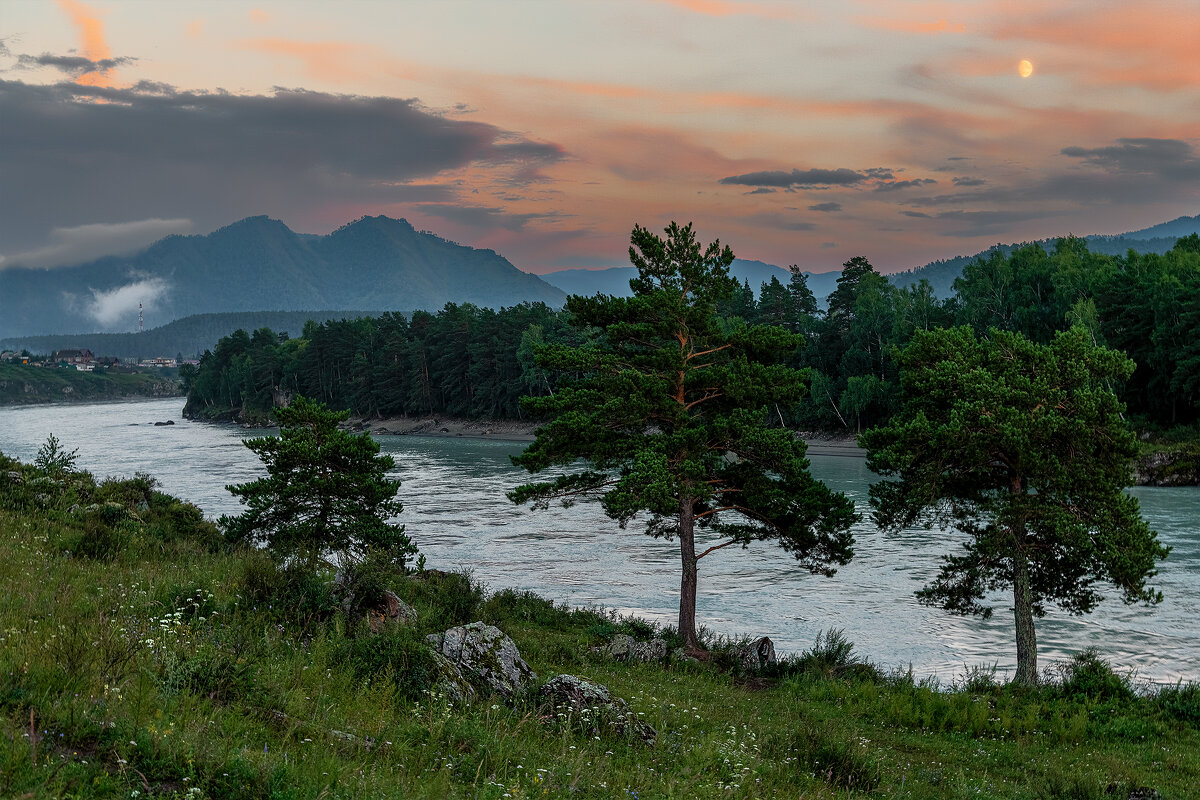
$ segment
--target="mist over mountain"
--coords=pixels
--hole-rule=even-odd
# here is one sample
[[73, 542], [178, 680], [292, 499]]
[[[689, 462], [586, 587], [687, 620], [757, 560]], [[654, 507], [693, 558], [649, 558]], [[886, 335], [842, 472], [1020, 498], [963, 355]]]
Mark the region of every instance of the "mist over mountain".
[[141, 302], [147, 329], [192, 314], [241, 311], [293, 311], [316, 309], [437, 310], [450, 301], [496, 308], [533, 300], [561, 306], [565, 294], [533, 275], [520, 271], [496, 252], [466, 247], [427, 232], [417, 232], [406, 220], [366, 216], [323, 236], [295, 233], [279, 220], [258, 216], [246, 218], [206, 235], [165, 237], [136, 255], [102, 258], [75, 266], [41, 269], [10, 267], [0, 271], [0, 338], [46, 334], [136, 331], [138, 306]]

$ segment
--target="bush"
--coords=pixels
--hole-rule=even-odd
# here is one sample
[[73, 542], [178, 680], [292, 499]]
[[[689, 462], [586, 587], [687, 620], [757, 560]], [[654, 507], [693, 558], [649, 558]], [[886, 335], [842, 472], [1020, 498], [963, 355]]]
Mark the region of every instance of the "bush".
[[799, 674], [812, 675], [826, 678], [845, 677], [867, 680], [875, 680], [879, 678], [879, 672], [875, 667], [855, 654], [853, 643], [846, 638], [843, 630], [832, 628], [818, 633], [813, 646], [794, 658], [784, 659], [775, 672], [780, 675]]
[[1129, 676], [1117, 674], [1108, 663], [1102, 660], [1096, 648], [1087, 648], [1058, 669], [1061, 675], [1060, 691], [1066, 697], [1085, 698], [1103, 701], [1116, 700], [1122, 701], [1131, 699], [1135, 696]]
[[570, 627], [571, 615], [566, 606], [557, 606], [551, 601], [528, 591], [519, 592], [512, 589], [505, 589], [490, 596], [480, 609], [479, 614], [483, 621], [501, 627], [509, 621], [533, 623], [539, 626], [562, 630]]
[[1164, 688], [1157, 693], [1154, 700], [1166, 713], [1175, 718], [1195, 726], [1200, 726], [1200, 684], [1194, 683], [1183, 684], [1181, 681], [1174, 686]]
[[391, 680], [400, 696], [410, 700], [421, 698], [432, 686], [436, 678], [436, 665], [431, 648], [415, 628], [397, 625], [375, 635], [366, 634], [342, 640], [336, 654], [337, 660], [351, 668], [357, 678], [374, 680], [384, 678]]
[[337, 609], [337, 602], [332, 589], [332, 582], [323, 575], [313, 573], [302, 567], [281, 567], [265, 552], [255, 549], [246, 550], [241, 574], [237, 582], [237, 589], [245, 601], [253, 607], [265, 606], [279, 616], [305, 625], [330, 618]]
[[106, 505], [87, 513], [74, 534], [67, 537], [62, 546], [73, 555], [97, 560], [110, 561], [128, 548], [132, 541], [136, 526], [128, 517], [123, 515], [123, 509], [115, 508]]

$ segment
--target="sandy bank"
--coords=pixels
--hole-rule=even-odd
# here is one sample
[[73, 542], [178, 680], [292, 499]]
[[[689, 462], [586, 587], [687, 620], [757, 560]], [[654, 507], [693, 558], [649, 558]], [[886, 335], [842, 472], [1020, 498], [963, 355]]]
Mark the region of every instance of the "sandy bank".
[[474, 420], [440, 416], [421, 417], [398, 417], [379, 419], [350, 419], [349, 423], [352, 430], [369, 432], [374, 435], [414, 435], [476, 438], [532, 442], [538, 423], [510, 420]]

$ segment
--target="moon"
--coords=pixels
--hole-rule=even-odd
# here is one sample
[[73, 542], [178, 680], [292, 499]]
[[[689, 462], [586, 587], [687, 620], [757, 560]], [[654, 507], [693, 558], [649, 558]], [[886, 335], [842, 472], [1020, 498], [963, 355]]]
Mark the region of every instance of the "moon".
[[1026, 59], [1022, 59], [1018, 65], [1018, 73], [1023, 78], [1028, 78], [1034, 73], [1034, 66], [1032, 62]]

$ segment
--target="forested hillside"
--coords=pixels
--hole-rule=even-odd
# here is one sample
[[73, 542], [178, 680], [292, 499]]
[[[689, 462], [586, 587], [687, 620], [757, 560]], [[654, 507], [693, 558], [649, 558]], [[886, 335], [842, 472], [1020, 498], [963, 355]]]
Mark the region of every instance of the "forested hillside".
[[[902, 288], [894, 286], [862, 257], [848, 260], [823, 311], [798, 271], [787, 284], [774, 280], [761, 286], [758, 296], [744, 288], [722, 306], [721, 314], [760, 324], [780, 325], [804, 334], [806, 344], [793, 356], [793, 365], [810, 368], [810, 395], [796, 407], [777, 411], [790, 426], [854, 433], [887, 419], [896, 408], [898, 371], [892, 355], [919, 329], [967, 325], [982, 334], [993, 327], [1020, 332], [1036, 342], [1047, 343], [1058, 330], [1082, 324], [1097, 342], [1126, 352], [1138, 365], [1131, 379], [1118, 388], [1130, 414], [1144, 426], [1163, 428], [1193, 424], [1200, 418], [1200, 274], [1200, 235], [1181, 238], [1166, 254], [1095, 254], [1081, 238], [1060, 239], [1049, 251], [1038, 244], [1019, 247], [1010, 254], [995, 252], [966, 266], [951, 298], [939, 299], [926, 281]], [[469, 305], [448, 305], [436, 314], [396, 315], [308, 324], [300, 338], [283, 339], [268, 329], [226, 337], [184, 376], [190, 415], [265, 414], [279, 399], [301, 393], [363, 416], [441, 413], [468, 416], [519, 417], [519, 397], [551, 393], [563, 377], [542, 371], [533, 360], [536, 345], [575, 336], [560, 314], [539, 303], [494, 311]]]
[[186, 358], [197, 358], [206, 350], [210, 350], [215, 342], [239, 329], [254, 330], [263, 327], [298, 337], [308, 321], [322, 322], [333, 319], [354, 318], [383, 312], [379, 310], [327, 311], [258, 311], [200, 314], [191, 315], [139, 333], [103, 333], [26, 337], [0, 340], [0, 349], [27, 350], [33, 353], [48, 353], [65, 349], [88, 349], [98, 355], [123, 359], [139, 359], [182, 355]]

